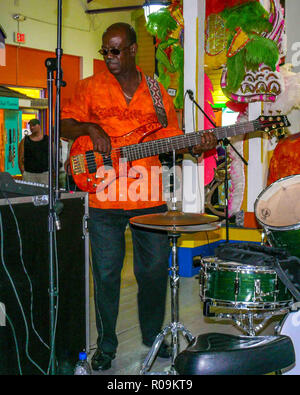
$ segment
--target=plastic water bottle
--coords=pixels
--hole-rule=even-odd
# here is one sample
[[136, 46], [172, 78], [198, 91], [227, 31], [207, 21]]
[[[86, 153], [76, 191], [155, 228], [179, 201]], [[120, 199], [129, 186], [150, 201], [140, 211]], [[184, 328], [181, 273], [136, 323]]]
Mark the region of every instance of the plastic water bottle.
[[89, 364], [87, 360], [87, 354], [84, 352], [80, 352], [79, 355], [79, 361], [76, 363], [74, 371], [74, 375], [90, 375], [92, 374], [90, 365]]

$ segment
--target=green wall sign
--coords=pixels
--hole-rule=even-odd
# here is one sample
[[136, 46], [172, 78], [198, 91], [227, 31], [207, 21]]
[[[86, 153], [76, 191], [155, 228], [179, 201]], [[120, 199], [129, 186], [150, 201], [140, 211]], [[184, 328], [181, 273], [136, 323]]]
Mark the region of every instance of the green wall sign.
[[6, 97], [0, 97], [0, 108], [5, 109], [19, 109], [19, 100], [18, 98]]

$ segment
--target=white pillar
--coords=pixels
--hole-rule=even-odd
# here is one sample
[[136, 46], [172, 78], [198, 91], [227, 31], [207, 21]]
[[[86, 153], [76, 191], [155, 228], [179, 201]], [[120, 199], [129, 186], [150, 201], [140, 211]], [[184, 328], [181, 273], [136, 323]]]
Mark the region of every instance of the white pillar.
[[[264, 187], [264, 168], [262, 158], [262, 137], [252, 137], [250, 134], [249, 141], [249, 154], [247, 170], [248, 178], [247, 210], [249, 212], [254, 212], [254, 204], [257, 197]], [[261, 115], [261, 102], [257, 102], [253, 103], [249, 103], [249, 121], [254, 120]]]
[[[205, 0], [183, 0], [183, 14], [185, 22], [184, 29], [184, 92], [189, 89], [193, 91], [195, 99], [203, 109], [204, 107], [204, 53], [205, 9]], [[183, 161], [183, 212], [204, 212], [204, 162], [197, 164], [188, 154]], [[194, 107], [187, 95], [185, 101], [184, 113], [185, 121], [185, 131], [187, 133], [203, 129], [204, 121], [202, 113], [197, 109], [193, 111]]]

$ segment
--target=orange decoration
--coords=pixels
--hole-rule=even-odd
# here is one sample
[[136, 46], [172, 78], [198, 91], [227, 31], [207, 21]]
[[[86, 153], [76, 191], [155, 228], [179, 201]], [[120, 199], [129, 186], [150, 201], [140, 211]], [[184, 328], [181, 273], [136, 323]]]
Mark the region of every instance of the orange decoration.
[[279, 179], [287, 176], [296, 174], [300, 174], [300, 133], [297, 133], [284, 138], [279, 141], [274, 151], [270, 162], [268, 179], [267, 184], [269, 185]]

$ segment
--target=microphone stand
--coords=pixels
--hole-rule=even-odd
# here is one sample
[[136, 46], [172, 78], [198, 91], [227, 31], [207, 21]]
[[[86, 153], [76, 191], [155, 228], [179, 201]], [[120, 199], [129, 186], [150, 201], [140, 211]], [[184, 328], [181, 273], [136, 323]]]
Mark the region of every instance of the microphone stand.
[[[46, 59], [45, 64], [47, 71], [48, 105], [49, 144], [48, 156], [49, 172], [49, 209], [48, 220], [49, 242], [49, 297], [50, 333], [50, 355], [49, 370], [53, 376], [55, 373], [55, 365], [56, 359], [55, 344], [56, 320], [58, 312], [56, 309], [55, 299], [58, 298], [58, 284], [55, 283], [55, 266], [54, 259], [55, 239], [56, 229], [60, 230], [60, 222], [58, 216], [58, 211], [57, 207], [60, 198], [59, 185], [59, 140], [60, 98], [60, 88], [66, 84], [60, 79], [62, 74], [61, 67], [61, 55], [62, 57], [61, 40], [62, 10], [62, 0], [58, 0], [57, 13], [58, 11], [57, 26], [57, 41], [56, 58], [50, 58]], [[53, 129], [53, 92], [54, 72], [56, 72], [56, 78], [55, 80], [56, 86], [55, 122]], [[55, 171], [55, 191], [53, 187], [53, 174]], [[54, 159], [54, 152], [55, 154], [55, 162]]]
[[[228, 165], [227, 156], [227, 146], [230, 145], [230, 146], [246, 166], [248, 165], [247, 161], [245, 160], [227, 138], [224, 138], [222, 141], [223, 146], [225, 150], [225, 180], [224, 184], [225, 194], [225, 212], [226, 234], [226, 243], [230, 242], [229, 241], [229, 221], [228, 200], [228, 172], [227, 163]], [[213, 126], [214, 128], [218, 128], [214, 121], [210, 118], [197, 102], [195, 101], [193, 91], [191, 90], [187, 90], [186, 92], [188, 95], [190, 99], [203, 114], [209, 121]]]

